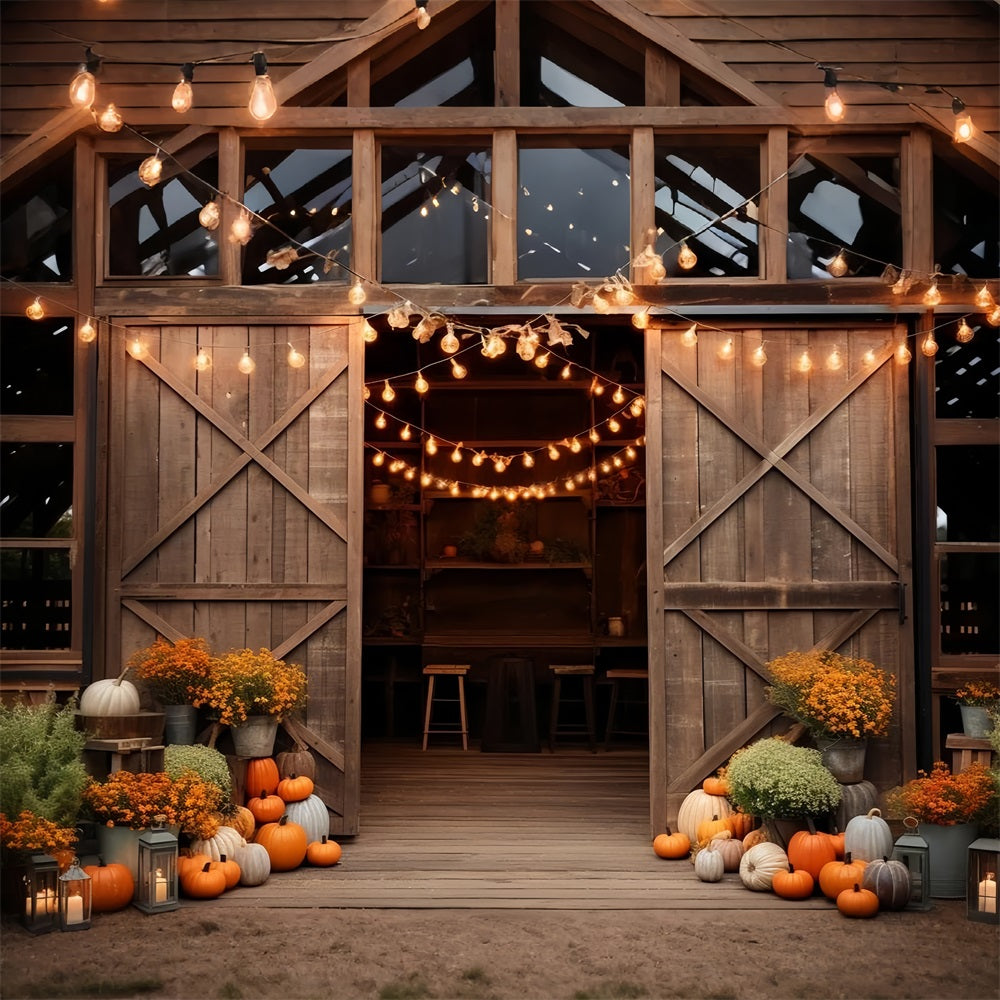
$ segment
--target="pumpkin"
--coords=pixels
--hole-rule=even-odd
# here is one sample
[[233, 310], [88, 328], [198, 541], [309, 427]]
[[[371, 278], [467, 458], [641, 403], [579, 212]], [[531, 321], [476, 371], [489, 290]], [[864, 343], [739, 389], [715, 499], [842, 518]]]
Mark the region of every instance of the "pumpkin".
[[836, 851], [830, 837], [825, 833], [817, 832], [811, 818], [808, 822], [808, 830], [800, 830], [793, 834], [788, 843], [787, 854], [790, 863], [798, 869], [807, 871], [814, 880], [818, 879], [822, 867], [829, 862], [836, 860]]
[[837, 908], [845, 916], [855, 918], [870, 918], [875, 916], [879, 909], [879, 900], [875, 893], [861, 887], [856, 882], [851, 888], [841, 891], [836, 898]]
[[253, 817], [256, 824], [263, 824], [269, 822], [274, 822], [281, 818], [285, 811], [285, 801], [276, 794], [270, 794], [266, 791], [261, 791], [260, 796], [249, 799], [247, 808]]
[[251, 838], [256, 827], [256, 820], [252, 812], [244, 806], [233, 806], [233, 813], [227, 817], [225, 824], [236, 830], [243, 838]]
[[654, 839], [652, 844], [654, 853], [659, 857], [667, 859], [679, 859], [687, 856], [691, 847], [690, 839], [684, 834], [679, 832], [673, 833], [668, 826], [665, 833], [658, 834]]
[[330, 834], [330, 815], [326, 806], [318, 796], [313, 794], [306, 799], [298, 802], [289, 803], [286, 807], [286, 813], [290, 821], [298, 824], [306, 831], [307, 843], [321, 840], [323, 836]]
[[741, 840], [732, 837], [728, 830], [712, 838], [707, 845], [707, 849], [717, 852], [722, 856], [724, 863], [724, 871], [729, 872], [738, 872], [745, 849]]
[[820, 889], [827, 898], [834, 900], [846, 889], [852, 888], [855, 883], [859, 883], [863, 877], [866, 862], [861, 860], [853, 860], [852, 855], [848, 851], [842, 860], [828, 862], [821, 870], [819, 880]]
[[775, 844], [766, 842], [755, 845], [745, 852], [740, 862], [739, 873], [741, 880], [746, 887], [754, 891], [770, 891], [773, 877], [776, 872], [787, 869], [788, 859], [783, 849]]
[[315, 758], [305, 745], [298, 745], [293, 750], [278, 753], [275, 759], [278, 769], [280, 778], [288, 777], [293, 775], [306, 776], [315, 781]]
[[786, 870], [775, 872], [772, 879], [772, 888], [776, 895], [782, 898], [795, 900], [809, 898], [814, 893], [815, 881], [810, 873], [804, 869], [796, 869], [791, 862]]
[[856, 816], [849, 821], [845, 830], [845, 854], [849, 852], [856, 859], [869, 861], [888, 856], [893, 852], [894, 840], [889, 825], [881, 816], [879, 808], [871, 808], [865, 816]]
[[191, 898], [204, 899], [218, 898], [226, 889], [226, 877], [221, 869], [212, 867], [212, 862], [207, 862], [200, 868], [194, 868], [188, 871], [180, 880], [180, 887], [182, 892]]
[[342, 849], [337, 842], [325, 836], [319, 841], [313, 841], [306, 848], [306, 858], [311, 865], [319, 867], [329, 867], [337, 864], [342, 856]]
[[124, 679], [129, 668], [127, 667], [115, 678], [107, 678], [96, 681], [84, 688], [80, 696], [79, 711], [82, 716], [104, 717], [134, 715], [140, 713], [140, 696], [137, 687]]
[[91, 877], [92, 912], [112, 912], [123, 908], [132, 902], [134, 894], [134, 880], [130, 870], [126, 865], [118, 863], [105, 864], [101, 859], [98, 864], [85, 866], [83, 870]]
[[255, 886], [260, 885], [267, 881], [271, 870], [270, 857], [266, 849], [261, 845], [244, 840], [233, 857], [240, 868], [239, 884], [246, 886]]
[[844, 844], [844, 833], [842, 830], [838, 831], [835, 826], [834, 832], [828, 835], [834, 848], [837, 859], [843, 859], [845, 853]]
[[297, 868], [305, 858], [307, 847], [307, 835], [302, 826], [289, 820], [287, 814], [277, 821], [265, 824], [257, 832], [255, 841], [266, 849], [270, 859], [272, 871], [287, 871]]
[[759, 827], [746, 834], [743, 838], [744, 849], [748, 849], [759, 844], [769, 842], [766, 831], [763, 827]]
[[239, 883], [241, 872], [240, 868], [237, 862], [226, 855], [222, 854], [219, 860], [210, 862], [212, 866], [217, 868], [222, 871], [226, 879], [226, 890], [234, 888]]
[[716, 835], [724, 832], [731, 833], [728, 822], [728, 817], [720, 819], [716, 814], [710, 820], [706, 820], [701, 822], [698, 827], [698, 843], [703, 846], [705, 845]]
[[206, 854], [202, 853], [187, 853], [189, 854], [179, 856], [177, 863], [177, 873], [179, 879], [192, 870], [199, 870], [213, 859]]
[[731, 814], [727, 819], [728, 824], [733, 837], [742, 840], [754, 829], [756, 818], [749, 814], [737, 811]]
[[873, 891], [878, 898], [880, 910], [901, 910], [909, 903], [911, 892], [911, 882], [909, 869], [902, 861], [883, 858], [884, 859], [870, 861], [865, 868], [860, 887]]
[[693, 843], [698, 840], [698, 828], [699, 824], [714, 817], [724, 818], [730, 816], [734, 810], [726, 796], [709, 795], [700, 787], [687, 794], [679, 809], [676, 829], [686, 834]]
[[860, 782], [841, 786], [842, 793], [840, 802], [834, 816], [834, 825], [841, 831], [845, 830], [850, 820], [856, 816], [866, 815], [870, 810], [878, 805], [878, 791], [875, 785], [869, 781], [864, 780]]
[[724, 871], [724, 862], [721, 854], [713, 850], [703, 849], [697, 852], [694, 861], [694, 868], [695, 874], [702, 882], [717, 882], [722, 879]]
[[262, 791], [271, 794], [275, 793], [280, 779], [277, 765], [274, 759], [270, 757], [252, 758], [247, 761], [244, 786], [248, 791], [249, 796], [258, 795]]
[[314, 791], [314, 783], [312, 779], [304, 775], [294, 774], [280, 780], [277, 789], [277, 793], [285, 803], [301, 801], [308, 798]]
[[190, 847], [193, 854], [201, 853], [207, 855], [210, 860], [216, 861], [220, 860], [223, 854], [233, 856], [243, 838], [231, 827], [221, 825], [213, 838], [201, 840], [197, 839], [192, 840]]
[[702, 784], [702, 790], [707, 794], [715, 796], [727, 796], [729, 791], [729, 786], [725, 779], [717, 776], [712, 776], [705, 779]]

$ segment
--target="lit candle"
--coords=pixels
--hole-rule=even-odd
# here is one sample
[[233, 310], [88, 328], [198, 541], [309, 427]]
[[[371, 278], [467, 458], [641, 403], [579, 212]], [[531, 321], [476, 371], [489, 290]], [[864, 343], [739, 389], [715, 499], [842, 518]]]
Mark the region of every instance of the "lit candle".
[[[37, 893], [35, 897], [35, 903], [34, 910], [36, 916], [45, 913], [51, 914], [56, 912], [56, 898], [53, 890], [42, 890]], [[29, 895], [25, 902], [25, 915], [30, 918], [32, 914], [32, 901]]]
[[995, 880], [995, 874], [992, 872], [987, 872], [984, 880], [980, 881], [978, 885], [979, 908], [981, 913], [997, 913], [997, 884]]
[[168, 897], [167, 884], [167, 880], [163, 875], [162, 869], [157, 869], [155, 876], [155, 887], [154, 898], [155, 902], [160, 903], [166, 902]]
[[67, 924], [81, 923], [84, 919], [83, 912], [83, 899], [78, 894], [67, 897], [66, 920]]

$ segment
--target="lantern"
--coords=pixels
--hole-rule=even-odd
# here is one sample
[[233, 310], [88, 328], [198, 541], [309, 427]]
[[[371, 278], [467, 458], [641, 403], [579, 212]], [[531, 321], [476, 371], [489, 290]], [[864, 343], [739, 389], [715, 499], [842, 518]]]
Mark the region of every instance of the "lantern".
[[138, 841], [137, 894], [133, 904], [145, 913], [158, 913], [178, 908], [178, 881], [177, 874], [178, 842], [176, 836], [166, 830], [162, 821], [158, 821], [140, 835]]
[[57, 888], [58, 864], [54, 858], [46, 854], [36, 854], [31, 856], [24, 879], [24, 890], [25, 898], [22, 921], [27, 930], [32, 933], [44, 933], [54, 930], [57, 920]]
[[998, 893], [997, 878], [1000, 871], [1000, 839], [979, 838], [968, 847], [967, 884], [967, 918], [977, 921], [996, 924], [1000, 923], [1000, 910], [998, 910]]
[[90, 929], [91, 923], [92, 895], [92, 878], [79, 865], [79, 859], [75, 857], [68, 869], [59, 876], [58, 905], [60, 930], [73, 931]]
[[930, 874], [929, 861], [930, 853], [928, 843], [919, 835], [918, 822], [914, 817], [906, 817], [903, 822], [907, 831], [896, 840], [892, 853], [892, 859], [901, 861], [909, 869], [911, 890], [906, 909], [924, 911], [931, 909], [930, 894]]

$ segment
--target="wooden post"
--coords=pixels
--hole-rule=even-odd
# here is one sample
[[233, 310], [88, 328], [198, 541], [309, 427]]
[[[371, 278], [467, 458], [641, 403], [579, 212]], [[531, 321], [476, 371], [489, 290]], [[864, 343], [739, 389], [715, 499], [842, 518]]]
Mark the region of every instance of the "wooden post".
[[786, 173], [788, 169], [788, 130], [782, 127], [772, 127], [768, 131], [761, 153], [764, 192], [761, 197], [760, 214], [762, 231], [758, 241], [762, 254], [760, 265], [760, 277], [772, 283], [785, 282], [787, 278], [788, 181]]
[[515, 283], [517, 278], [517, 233], [516, 228], [518, 177], [518, 159], [517, 136], [515, 130], [501, 129], [494, 134], [492, 187], [494, 209], [492, 221], [493, 242], [492, 281], [494, 285], [510, 285]]
[[901, 153], [901, 191], [903, 238], [903, 267], [927, 276], [934, 270], [933, 229], [933, 152], [930, 134], [925, 129], [916, 129], [903, 138]]
[[496, 12], [495, 77], [495, 102], [498, 107], [520, 107], [520, 14], [519, 0], [496, 0], [495, 7]]
[[228, 197], [221, 200], [221, 222], [219, 228], [219, 272], [223, 285], [240, 285], [242, 278], [242, 248], [240, 244], [229, 242], [228, 235], [232, 224], [239, 214], [238, 202], [242, 202], [243, 195], [242, 182], [242, 151], [239, 135], [234, 128], [226, 128], [219, 131], [219, 190]]
[[353, 192], [352, 205], [352, 269], [361, 276], [374, 281], [379, 279], [378, 266], [379, 234], [378, 230], [380, 185], [374, 132], [370, 130], [359, 130], [354, 133], [352, 175]]

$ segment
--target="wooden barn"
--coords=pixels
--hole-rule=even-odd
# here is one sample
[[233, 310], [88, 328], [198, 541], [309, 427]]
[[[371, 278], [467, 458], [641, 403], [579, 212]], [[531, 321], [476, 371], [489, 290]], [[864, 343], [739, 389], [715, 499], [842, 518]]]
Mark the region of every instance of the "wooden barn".
[[[965, 677], [998, 675], [1000, 582], [998, 6], [989, 0], [844, 0], [830, 7], [779, 0], [246, 0], [55, 0], [0, 4], [2, 23], [2, 634], [2, 690], [70, 690], [111, 675], [154, 637], [204, 636], [214, 649], [266, 646], [307, 669], [310, 700], [298, 733], [316, 753], [333, 834], [358, 834], [361, 763], [368, 746], [421, 745], [428, 666], [444, 666], [436, 692], [449, 698], [460, 675], [472, 750], [545, 754], [555, 709], [558, 741], [648, 749], [650, 828], [662, 828], [686, 794], [745, 744], [789, 724], [766, 698], [767, 662], [792, 649], [831, 648], [870, 660], [898, 678], [891, 734], [869, 747], [866, 777], [884, 789], [945, 755], [958, 710], [947, 694]], [[69, 83], [83, 69], [94, 89], [71, 104]]]

